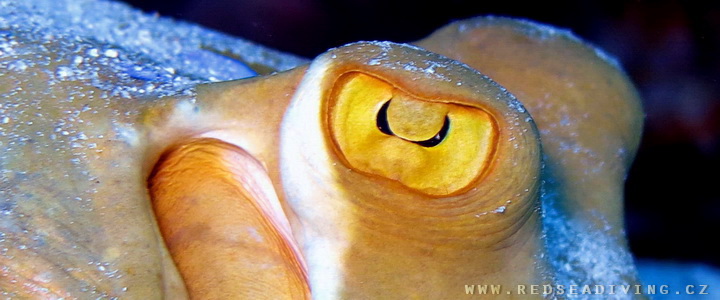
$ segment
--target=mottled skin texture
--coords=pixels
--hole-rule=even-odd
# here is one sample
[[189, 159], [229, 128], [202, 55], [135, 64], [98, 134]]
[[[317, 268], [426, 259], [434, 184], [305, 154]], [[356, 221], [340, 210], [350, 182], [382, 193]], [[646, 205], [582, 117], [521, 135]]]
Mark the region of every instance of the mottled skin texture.
[[[3, 239], [12, 245], [0, 257], [0, 290], [8, 292], [14, 297], [55, 299], [61, 298], [126, 295], [133, 298], [182, 298], [186, 296], [184, 286], [157, 230], [146, 187], [148, 157], [159, 155], [148, 152], [148, 142], [139, 121], [138, 113], [153, 104], [145, 100], [115, 98], [109, 101], [99, 99], [103, 91], [82, 80], [69, 80], [50, 84], [55, 67], [68, 63], [69, 57], [57, 57], [50, 49], [46, 52], [38, 51], [28, 55], [49, 56], [52, 60], [46, 65], [41, 64], [0, 77], [0, 91], [17, 91], [13, 96], [2, 98], [4, 108], [12, 109], [15, 118], [2, 126], [11, 132], [1, 137], [4, 155], [3, 168], [11, 171], [3, 177], [3, 202], [8, 213], [2, 216]], [[100, 77], [109, 81], [117, 80], [114, 75], [100, 65]], [[124, 81], [129, 86], [143, 86], [140, 81]], [[49, 43], [44, 45], [48, 49], [60, 46]], [[68, 124], [57, 124], [58, 118]], [[73, 142], [83, 146], [73, 148]]]
[[[277, 195], [293, 234], [284, 236], [263, 217], [252, 224], [265, 237], [283, 237], [260, 247], [277, 261], [272, 267], [293, 269], [287, 274], [308, 279], [284, 290], [271, 288], [279, 280], [273, 276], [223, 279], [268, 289], [246, 290], [244, 297], [297, 298], [309, 290], [316, 299], [352, 298], [363, 299], [454, 299], [465, 296], [465, 284], [501, 284], [512, 289], [516, 285], [553, 283], [552, 271], [544, 260], [539, 197], [543, 158], [550, 175], [561, 188], [562, 205], [573, 218], [587, 220], [597, 228], [609, 226], [608, 234], [618, 241], [619, 251], [626, 251], [622, 229], [622, 181], [638, 144], [642, 115], [636, 93], [622, 72], [596, 56], [592, 49], [564, 36], [541, 36], [528, 24], [478, 19], [452, 25], [415, 44], [470, 65], [508, 89], [509, 93], [473, 69], [422, 49], [387, 43], [355, 44], [333, 50], [317, 58], [311, 66], [265, 77], [197, 86], [195, 96], [179, 96], [156, 99], [92, 98], [102, 92], [86, 82], [67, 80], [50, 86], [46, 71], [71, 60], [69, 56], [0, 78], [0, 91], [7, 93], [22, 81], [23, 87], [11, 98], [2, 99], [5, 108], [22, 101], [9, 128], [13, 134], [35, 136], [20, 143], [5, 136], [0, 139], [7, 148], [3, 168], [18, 171], [5, 176], [3, 191], [13, 196], [2, 200], [12, 211], [0, 220], [4, 240], [15, 246], [0, 255], [0, 291], [22, 298], [122, 296], [131, 299], [174, 299], [193, 298], [226, 298], [210, 285], [198, 290], [188, 289], [189, 280], [212, 278], [222, 272], [201, 266], [222, 266], [226, 257], [245, 257], [221, 246], [228, 236], [208, 237], [202, 232], [190, 232], [175, 243], [166, 235], [168, 250], [160, 233], [195, 229], [204, 222], [190, 218], [158, 223], [152, 204], [172, 218], [176, 204], [163, 208], [164, 196], [149, 197], [148, 183], [179, 182], [161, 163], [171, 161], [174, 149], [203, 146], [198, 137], [224, 150], [203, 158], [219, 165], [204, 178], [234, 177], [243, 182], [254, 182], [256, 175], [232, 171], [225, 158], [240, 154], [264, 169], [273, 186], [262, 193]], [[497, 137], [487, 167], [474, 182], [452, 195], [431, 195], [406, 187], [400, 182], [356, 170], [337, 146], [329, 127], [329, 111], [339, 78], [350, 72], [361, 72], [379, 78], [421, 100], [467, 106], [484, 111], [496, 122]], [[196, 199], [210, 198], [220, 201], [234, 201], [232, 179], [228, 188], [193, 187], [192, 175], [182, 177], [190, 191], [168, 188], [178, 205], [212, 217], [216, 228], [239, 226], [234, 216], [257, 212], [259, 206], [222, 204], [204, 206]], [[49, 122], [67, 114], [78, 111], [72, 132], [55, 131], [57, 124]], [[117, 84], [141, 86], [142, 82], [105, 73], [103, 79]], [[90, 139], [71, 140], [78, 133], [85, 133]], [[293, 243], [291, 256], [283, 243]], [[219, 250], [223, 255], [198, 255]], [[31, 108], [46, 116], [38, 117]], [[528, 295], [503, 295], [524, 298]]]

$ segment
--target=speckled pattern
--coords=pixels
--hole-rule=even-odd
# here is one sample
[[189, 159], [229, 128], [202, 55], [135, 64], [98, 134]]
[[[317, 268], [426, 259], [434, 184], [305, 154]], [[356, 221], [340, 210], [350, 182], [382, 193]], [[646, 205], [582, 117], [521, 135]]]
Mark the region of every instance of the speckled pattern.
[[[49, 0], [15, 1], [2, 0], [0, 4], [0, 28], [6, 33], [21, 30], [33, 31], [44, 35], [36, 38], [50, 40], [61, 40], [73, 45], [79, 42], [92, 41], [115, 47], [111, 49], [101, 49], [96, 52], [87, 52], [88, 56], [98, 55], [123, 56], [130, 54], [141, 54], [144, 61], [136, 61], [144, 63], [153, 62], [161, 65], [170, 72], [177, 71], [195, 78], [212, 81], [229, 80], [251, 76], [256, 73], [246, 65], [258, 64], [279, 71], [286, 70], [308, 62], [305, 59], [282, 53], [253, 44], [247, 41], [190, 24], [152, 15], [144, 14], [124, 4], [110, 1], [81, 0], [77, 1], [65, 0], [55, 1]], [[126, 66], [126, 72], [139, 77], [152, 78], [152, 73], [146, 75], [141, 71], [133, 71], [134, 65]], [[0, 55], [13, 55], [12, 51], [5, 51], [8, 45], [3, 43], [0, 47], [2, 51]]]
[[[192, 25], [141, 13], [123, 4], [103, 1], [0, 1], [0, 148], [0, 252], [0, 293], [5, 297], [20, 297], [26, 292], [50, 298], [69, 297], [110, 298], [158, 288], [152, 284], [163, 276], [157, 273], [168, 260], [165, 253], [143, 253], [142, 249], [157, 247], [157, 238], [153, 234], [153, 217], [147, 214], [146, 191], [132, 186], [145, 186], [127, 178], [143, 178], [136, 166], [144, 164], [136, 158], [143, 156], [133, 149], [143, 143], [142, 134], [135, 126], [142, 108], [152, 104], [144, 99], [156, 99], [171, 95], [182, 101], [194, 102], [193, 85], [205, 82], [243, 78], [257, 74], [248, 65], [259, 65], [274, 70], [284, 70], [305, 63], [303, 59], [277, 52]], [[96, 223], [113, 212], [130, 223], [148, 224], [144, 230], [138, 231], [127, 225], [111, 221]], [[131, 264], [117, 263], [119, 257], [140, 257]], [[130, 194], [135, 201], [119, 201]], [[146, 278], [135, 282], [127, 282], [131, 277]], [[14, 287], [23, 287], [20, 295]], [[110, 175], [102, 169], [113, 170]]]

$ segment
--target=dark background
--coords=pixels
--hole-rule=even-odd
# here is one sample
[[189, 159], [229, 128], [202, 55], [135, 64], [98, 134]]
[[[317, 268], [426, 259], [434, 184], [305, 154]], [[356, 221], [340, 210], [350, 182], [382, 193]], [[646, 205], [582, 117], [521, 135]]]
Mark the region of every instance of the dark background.
[[316, 0], [127, 0], [126, 2], [145, 11], [193, 22], [284, 51], [312, 58], [332, 47], [359, 40], [389, 40], [399, 42], [413, 41], [454, 20], [480, 15], [495, 15], [525, 18], [570, 29], [582, 38], [616, 56], [639, 88], [647, 116], [643, 141], [627, 182], [626, 197], [626, 219], [631, 248], [637, 257], [692, 262], [703, 262], [720, 266], [720, 138], [720, 5], [686, 1], [634, 1], [624, 2], [602, 1], [563, 1], [551, 3], [540, 1], [531, 5], [498, 0], [493, 2], [450, 0], [428, 2], [379, 0], [324, 1]]

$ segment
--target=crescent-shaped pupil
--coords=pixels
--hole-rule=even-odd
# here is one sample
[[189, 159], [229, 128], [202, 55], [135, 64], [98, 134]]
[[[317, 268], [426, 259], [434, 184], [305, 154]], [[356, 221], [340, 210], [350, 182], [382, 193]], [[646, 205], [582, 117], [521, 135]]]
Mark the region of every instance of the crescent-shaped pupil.
[[433, 137], [429, 139], [422, 141], [413, 141], [413, 143], [415, 143], [421, 146], [426, 147], [433, 147], [439, 144], [443, 141], [447, 134], [449, 129], [450, 123], [449, 117], [446, 114], [443, 126], [437, 134]]
[[[433, 147], [439, 144], [443, 141], [447, 134], [449, 129], [450, 123], [448, 116], [445, 116], [445, 118], [443, 126], [437, 134], [431, 138], [426, 140], [420, 141], [414, 141], [399, 137], [410, 142], [414, 143], [423, 147]], [[390, 128], [387, 117], [387, 111], [392, 100], [389, 100], [383, 104], [377, 115], [376, 121], [376, 125], [381, 132], [387, 135], [396, 136]]]
[[395, 135], [391, 130], [388, 123], [387, 116], [387, 111], [391, 100], [387, 100], [389, 101], [385, 102], [379, 111], [376, 120], [376, 124], [379, 130], [384, 134], [393, 136]]

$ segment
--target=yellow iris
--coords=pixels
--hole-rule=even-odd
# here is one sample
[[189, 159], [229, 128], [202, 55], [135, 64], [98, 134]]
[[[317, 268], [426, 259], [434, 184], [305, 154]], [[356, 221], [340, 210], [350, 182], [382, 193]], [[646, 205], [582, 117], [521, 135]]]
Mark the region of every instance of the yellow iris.
[[451, 100], [432, 101], [414, 96], [381, 79], [357, 72], [344, 75], [337, 83], [329, 107], [329, 127], [336, 145], [349, 166], [360, 171], [396, 180], [410, 188], [434, 196], [444, 196], [462, 191], [478, 178], [487, 167], [495, 144], [496, 130], [492, 116], [480, 109], [456, 103]]

